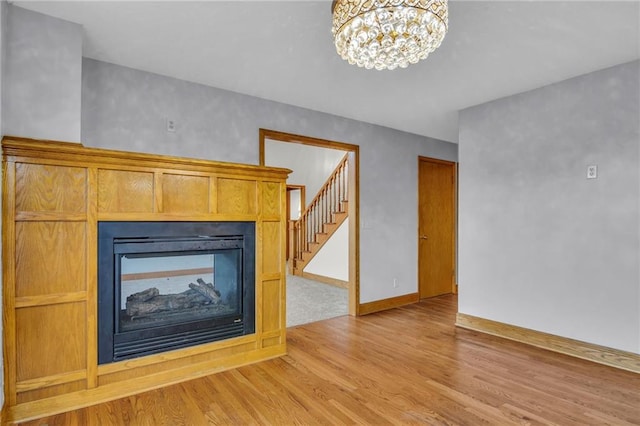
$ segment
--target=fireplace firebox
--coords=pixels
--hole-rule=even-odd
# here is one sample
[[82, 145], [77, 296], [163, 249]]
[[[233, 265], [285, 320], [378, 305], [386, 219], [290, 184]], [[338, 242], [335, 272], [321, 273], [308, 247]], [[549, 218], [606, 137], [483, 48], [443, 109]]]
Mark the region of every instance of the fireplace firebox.
[[255, 332], [255, 222], [98, 222], [98, 363], [103, 364], [249, 334]]

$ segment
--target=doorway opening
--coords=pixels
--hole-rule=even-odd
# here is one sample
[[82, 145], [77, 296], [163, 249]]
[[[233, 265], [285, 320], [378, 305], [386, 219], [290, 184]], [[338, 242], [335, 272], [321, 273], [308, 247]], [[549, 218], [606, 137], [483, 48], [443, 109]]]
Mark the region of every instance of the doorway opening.
[[[286, 167], [293, 170], [292, 177], [297, 170], [310, 166], [294, 160], [285, 165], [277, 161], [268, 159], [278, 155], [276, 146], [287, 149], [286, 144], [295, 144], [309, 148], [323, 148], [326, 152], [333, 151], [334, 155], [339, 160], [334, 162], [345, 165], [340, 172], [344, 174], [346, 187], [336, 189], [327, 189], [326, 185], [332, 181], [340, 183], [342, 178], [336, 178], [330, 170], [323, 178], [324, 184], [312, 185], [293, 181], [290, 176], [288, 183], [292, 190], [287, 192], [287, 200], [291, 201], [295, 196], [293, 192], [301, 186], [305, 186], [304, 197], [308, 208], [303, 210], [300, 215], [306, 218], [305, 214], [310, 205], [316, 202], [322, 206], [331, 205], [328, 215], [335, 218], [335, 213], [344, 213], [348, 216], [348, 220], [343, 219], [342, 225], [336, 225], [345, 241], [345, 275], [331, 284], [346, 287], [348, 299], [348, 315], [359, 315], [359, 146], [355, 145], [264, 129], [260, 129], [259, 139], [260, 165]], [[288, 245], [291, 253], [295, 252], [294, 247], [296, 243], [293, 238], [288, 238]], [[295, 260], [291, 254], [291, 261], [286, 262], [291, 266], [291, 270], [296, 268]], [[309, 220], [302, 226], [305, 230], [312, 229], [309, 224], [313, 221]], [[323, 232], [310, 231], [314, 234], [310, 239], [317, 238], [317, 234], [322, 234]], [[323, 186], [327, 194], [323, 196], [320, 192], [316, 193]], [[331, 243], [324, 241], [320, 241], [313, 244], [323, 245]], [[288, 219], [295, 209], [290, 207]], [[292, 232], [294, 224], [289, 224], [288, 228]], [[348, 193], [348, 202], [343, 202]], [[345, 212], [339, 212], [342, 207]], [[308, 155], [302, 156], [308, 159]]]

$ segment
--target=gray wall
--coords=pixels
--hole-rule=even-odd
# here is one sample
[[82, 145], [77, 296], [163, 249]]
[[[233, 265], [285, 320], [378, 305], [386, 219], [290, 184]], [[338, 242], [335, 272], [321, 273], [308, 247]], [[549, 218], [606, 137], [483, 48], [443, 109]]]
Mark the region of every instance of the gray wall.
[[[360, 181], [361, 185], [361, 303], [417, 292], [417, 155], [456, 161], [457, 145], [356, 121], [166, 77], [85, 58], [83, 65], [82, 110], [82, 142], [89, 146], [254, 164], [258, 164], [258, 128], [264, 128], [359, 145], [361, 157]], [[166, 132], [166, 118], [176, 120], [176, 133]], [[393, 278], [398, 278], [399, 288], [393, 288]]]
[[[615, 348], [640, 353], [640, 157], [640, 62], [635, 61], [464, 110], [460, 112], [459, 273], [459, 312]], [[586, 180], [586, 167], [592, 164], [598, 164], [598, 179]]]
[[5, 68], [5, 89], [3, 93], [3, 120], [4, 134], [17, 136], [80, 142], [82, 26], [13, 6], [8, 6], [6, 63]]

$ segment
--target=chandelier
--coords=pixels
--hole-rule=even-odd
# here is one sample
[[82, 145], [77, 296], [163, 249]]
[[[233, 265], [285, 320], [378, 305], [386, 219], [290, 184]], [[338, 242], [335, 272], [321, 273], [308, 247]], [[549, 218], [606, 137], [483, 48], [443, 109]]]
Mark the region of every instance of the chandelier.
[[367, 69], [392, 70], [398, 67], [405, 68], [410, 64], [414, 64], [423, 59], [440, 46], [446, 34], [448, 25], [448, 7], [447, 0], [334, 0], [332, 4], [333, 20], [332, 30], [338, 54], [350, 63]]

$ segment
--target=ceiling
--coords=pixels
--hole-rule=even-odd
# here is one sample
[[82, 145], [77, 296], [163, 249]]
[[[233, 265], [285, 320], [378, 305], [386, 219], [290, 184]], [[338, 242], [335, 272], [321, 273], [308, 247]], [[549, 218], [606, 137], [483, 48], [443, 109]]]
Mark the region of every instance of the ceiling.
[[84, 28], [83, 56], [229, 90], [453, 142], [458, 141], [458, 111], [467, 107], [542, 86], [578, 75], [640, 58], [640, 1], [449, 1], [449, 31], [441, 47], [423, 61], [406, 69], [387, 71], [366, 70], [349, 65], [338, 56], [332, 43], [330, 1], [236, 1], [195, 2], [177, 1], [69, 1], [14, 1], [15, 5], [81, 24]]

